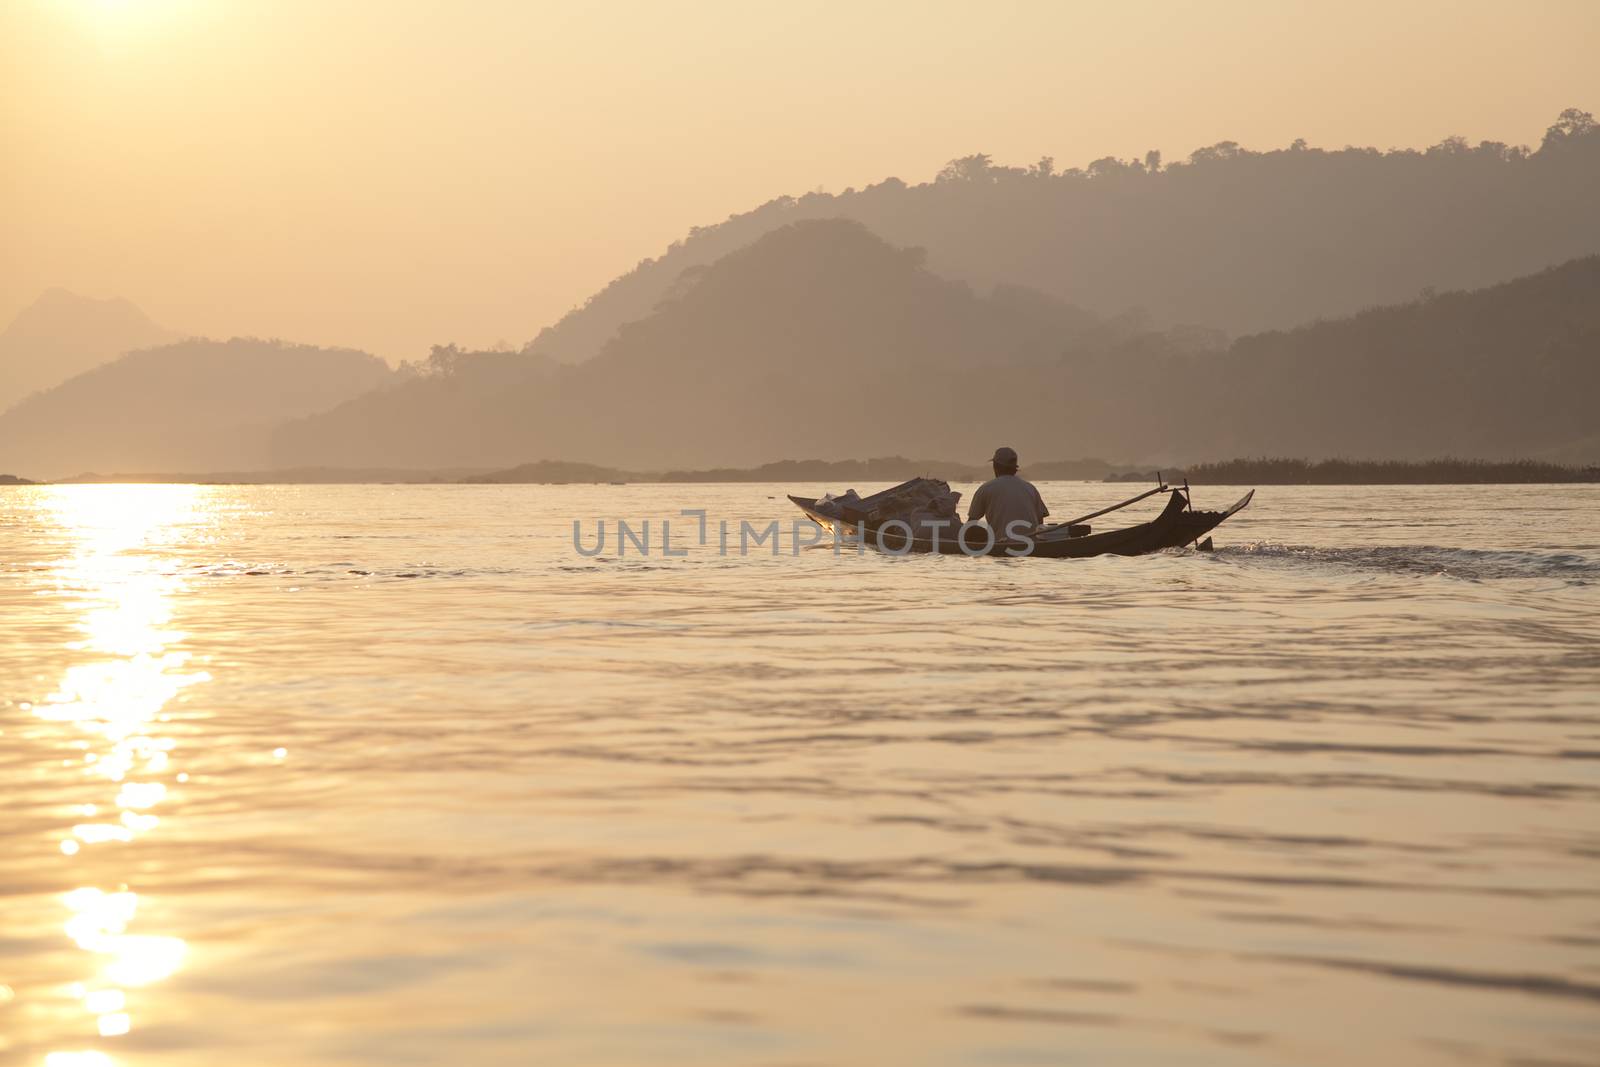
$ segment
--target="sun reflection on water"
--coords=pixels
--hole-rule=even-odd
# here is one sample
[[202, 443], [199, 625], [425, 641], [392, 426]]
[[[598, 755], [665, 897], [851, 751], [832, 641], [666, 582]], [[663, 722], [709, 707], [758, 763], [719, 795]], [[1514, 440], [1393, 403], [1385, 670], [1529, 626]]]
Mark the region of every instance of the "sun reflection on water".
[[[169, 796], [169, 782], [188, 780], [171, 772], [175, 739], [160, 734], [165, 708], [183, 689], [209, 680], [206, 672], [188, 669], [189, 654], [180, 647], [186, 636], [170, 627], [172, 595], [183, 585], [164, 549], [205, 516], [205, 490], [195, 486], [63, 486], [50, 489], [46, 509], [74, 546], [57, 573], [57, 586], [82, 613], [77, 626], [81, 638], [67, 644], [77, 662], [65, 669], [54, 690], [31, 710], [35, 716], [76, 732], [68, 747], [82, 754], [62, 769], [82, 779], [84, 800], [73, 812], [83, 817], [59, 844], [70, 863], [92, 849], [130, 844], [162, 823], [157, 810]], [[85, 1037], [116, 1038], [135, 1028], [129, 991], [162, 981], [181, 967], [188, 949], [184, 939], [137, 930], [140, 893], [121, 885], [79, 885], [62, 894], [65, 936], [95, 960], [92, 972], [67, 990], [86, 1013]], [[46, 1067], [111, 1067], [115, 1061], [102, 1050], [57, 1050], [45, 1056]]]

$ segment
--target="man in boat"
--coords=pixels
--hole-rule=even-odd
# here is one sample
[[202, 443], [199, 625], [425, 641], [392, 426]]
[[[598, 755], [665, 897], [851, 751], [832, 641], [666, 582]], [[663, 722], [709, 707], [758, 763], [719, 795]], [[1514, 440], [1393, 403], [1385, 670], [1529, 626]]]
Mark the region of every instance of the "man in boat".
[[972, 497], [968, 521], [985, 520], [998, 538], [1016, 540], [1032, 533], [1049, 513], [1036, 486], [1018, 476], [1018, 454], [1010, 447], [1000, 447], [993, 453], [992, 462], [995, 477], [979, 487]]

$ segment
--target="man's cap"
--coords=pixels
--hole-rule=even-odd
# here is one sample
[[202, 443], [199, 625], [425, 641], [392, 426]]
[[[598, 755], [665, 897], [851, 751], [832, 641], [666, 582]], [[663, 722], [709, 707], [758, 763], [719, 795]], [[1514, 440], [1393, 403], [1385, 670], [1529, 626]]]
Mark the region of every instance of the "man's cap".
[[998, 464], [1015, 466], [1018, 462], [1018, 456], [1015, 450], [1009, 447], [1002, 446], [996, 450], [992, 458], [992, 462]]

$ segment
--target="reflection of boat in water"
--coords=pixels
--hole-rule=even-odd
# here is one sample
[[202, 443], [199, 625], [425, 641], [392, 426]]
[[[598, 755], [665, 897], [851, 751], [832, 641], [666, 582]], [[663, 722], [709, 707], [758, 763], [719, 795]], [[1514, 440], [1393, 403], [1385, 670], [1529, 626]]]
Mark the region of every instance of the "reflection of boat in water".
[[[1187, 486], [1172, 489], [1164, 485], [1122, 503], [1069, 522], [1045, 527], [1033, 535], [1031, 549], [1026, 542], [995, 539], [985, 525], [950, 522], [948, 528], [930, 529], [926, 523], [907, 520], [898, 504], [934, 486], [948, 492], [946, 484], [928, 479], [915, 479], [867, 497], [843, 499], [788, 496], [810, 519], [841, 537], [862, 538], [868, 545], [891, 554], [926, 553], [1055, 558], [1079, 558], [1103, 555], [1138, 555], [1199, 542], [1226, 519], [1250, 503], [1254, 489], [1224, 511], [1194, 511]], [[1170, 493], [1165, 506], [1155, 520], [1097, 534], [1084, 522], [1161, 492]], [[1209, 539], [1199, 547], [1209, 548]]]

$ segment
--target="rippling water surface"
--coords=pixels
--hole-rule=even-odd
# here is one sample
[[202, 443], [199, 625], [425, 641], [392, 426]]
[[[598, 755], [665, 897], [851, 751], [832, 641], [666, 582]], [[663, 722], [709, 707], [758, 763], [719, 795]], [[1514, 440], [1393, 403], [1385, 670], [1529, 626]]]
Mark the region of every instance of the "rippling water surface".
[[[61, 1067], [244, 1064], [1595, 1064], [1600, 1058], [1600, 497], [1597, 487], [1269, 488], [1217, 533], [1218, 552], [1077, 561], [859, 557], [818, 549], [718, 556], [716, 520], [790, 518], [782, 492], [818, 486], [329, 487], [67, 486], [0, 490], [0, 1063]], [[684, 557], [575, 553], [571, 522], [672, 520]], [[1131, 490], [1070, 482], [1043, 487], [1057, 513], [1088, 511]], [[696, 546], [683, 507], [708, 509], [712, 544]], [[1201, 505], [1223, 506], [1237, 490], [1209, 489]]]

